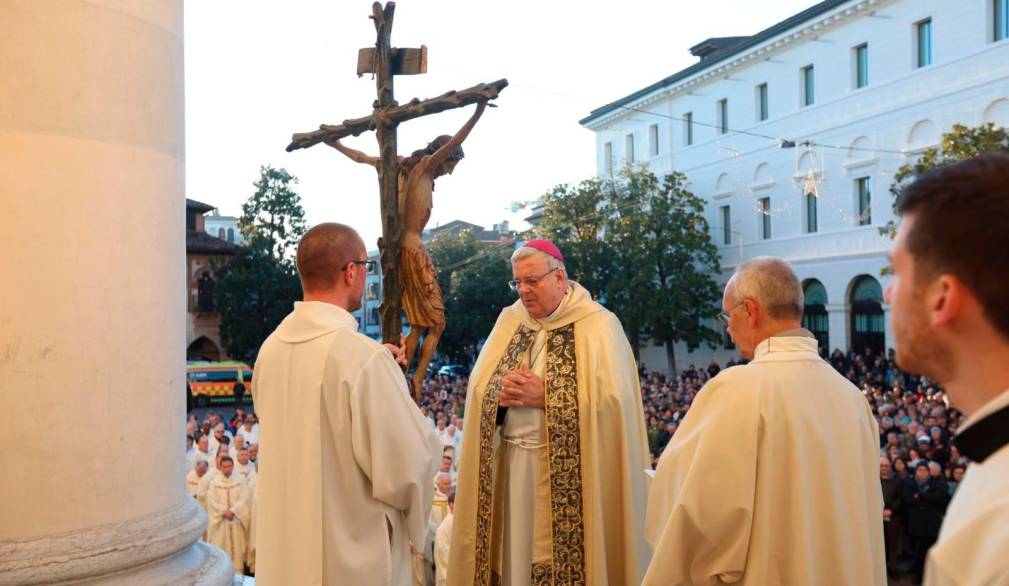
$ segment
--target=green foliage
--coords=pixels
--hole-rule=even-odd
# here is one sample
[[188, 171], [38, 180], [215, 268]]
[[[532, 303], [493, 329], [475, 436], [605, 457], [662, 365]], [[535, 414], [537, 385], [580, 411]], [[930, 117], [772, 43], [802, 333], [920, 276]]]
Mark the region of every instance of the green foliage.
[[703, 324], [715, 318], [720, 308], [721, 293], [713, 277], [720, 272], [718, 251], [710, 239], [708, 223], [704, 217], [704, 200], [684, 189], [685, 175], [675, 172], [660, 180], [647, 170], [638, 170], [627, 167], [616, 179], [612, 201], [607, 209], [606, 238], [616, 259], [608, 287], [608, 302], [620, 318], [633, 344], [639, 344], [643, 334], [666, 345], [669, 370], [676, 373], [673, 345], [683, 341], [691, 351], [704, 343], [713, 346], [720, 340], [720, 332]]
[[562, 248], [569, 276], [583, 286], [595, 298], [605, 297], [605, 286], [612, 256], [609, 246], [603, 236], [606, 219], [606, 208], [611, 200], [613, 184], [611, 180], [600, 178], [584, 180], [576, 186], [568, 184], [558, 185], [543, 197], [542, 219], [536, 229], [540, 237], [552, 240]]
[[215, 291], [215, 300], [221, 316], [220, 333], [222, 343], [230, 355], [238, 359], [253, 363], [260, 347], [267, 337], [293, 308], [293, 303], [301, 299], [300, 282], [292, 261], [275, 259], [264, 246], [239, 246], [235, 256], [228, 262], [215, 268], [218, 281]]
[[285, 170], [262, 166], [260, 178], [254, 184], [256, 191], [242, 206], [243, 214], [239, 221], [240, 229], [249, 241], [247, 245], [239, 246], [233, 259], [214, 267], [218, 280], [215, 290], [215, 301], [221, 317], [220, 331], [222, 344], [231, 356], [252, 363], [265, 339], [292, 309], [294, 302], [301, 299], [301, 287], [293, 257], [297, 243], [307, 230], [299, 195], [289, 187], [298, 180]]
[[426, 245], [438, 272], [439, 283], [442, 288], [446, 311], [446, 329], [439, 344], [439, 351], [457, 361], [464, 362], [475, 356], [476, 344], [487, 337], [501, 310], [515, 301], [516, 297], [506, 284], [512, 277], [509, 260], [512, 246], [497, 246], [490, 248], [481, 245], [469, 230], [460, 233], [440, 235]]
[[[950, 132], [944, 134], [940, 146], [927, 149], [913, 162], [903, 165], [895, 172], [890, 191], [895, 205], [898, 196], [904, 188], [921, 175], [931, 169], [971, 158], [988, 153], [1000, 153], [1009, 154], [1009, 133], [1005, 128], [997, 127], [990, 122], [976, 127], [970, 127], [959, 124], [955, 124]], [[892, 221], [880, 229], [880, 234], [894, 238], [896, 231], [896, 223]]]
[[684, 342], [692, 350], [704, 343], [713, 345], [720, 340], [720, 332], [704, 325], [705, 321], [714, 319], [720, 309], [720, 291], [713, 278], [720, 270], [717, 250], [710, 240], [707, 222], [704, 217], [704, 201], [683, 188], [685, 176], [679, 173], [670, 174], [661, 180], [647, 170], [628, 167], [612, 178], [597, 178], [584, 181], [576, 186], [559, 185], [544, 197], [543, 220], [537, 230], [542, 237], [552, 239], [563, 250], [570, 275], [619, 316], [635, 352], [644, 340], [650, 338], [666, 344], [670, 370], [676, 370], [672, 348], [675, 343]]
[[242, 233], [252, 245], [267, 250], [275, 259], [291, 258], [298, 242], [307, 230], [300, 197], [290, 186], [298, 182], [297, 178], [282, 168], [276, 169], [270, 166], [261, 166], [259, 179], [253, 184], [257, 191], [242, 205], [242, 216], [239, 221], [239, 226]]

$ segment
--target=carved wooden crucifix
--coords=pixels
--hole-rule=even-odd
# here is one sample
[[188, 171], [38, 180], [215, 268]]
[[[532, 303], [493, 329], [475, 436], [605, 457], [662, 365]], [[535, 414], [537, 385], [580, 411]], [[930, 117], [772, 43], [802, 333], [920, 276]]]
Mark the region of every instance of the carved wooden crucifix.
[[[318, 130], [293, 135], [287, 151], [308, 148], [320, 143], [329, 144], [358, 162], [373, 165], [379, 174], [382, 235], [378, 242], [383, 273], [383, 302], [381, 308], [381, 328], [384, 342], [399, 344], [401, 331], [404, 285], [401, 272], [401, 247], [403, 243], [404, 229], [399, 193], [400, 169], [397, 145], [397, 125], [408, 120], [493, 99], [509, 84], [505, 79], [457, 91], [451, 91], [435, 98], [424, 100], [414, 99], [402, 107], [393, 99], [394, 76], [426, 73], [427, 48], [413, 49], [392, 48], [391, 32], [395, 7], [395, 2], [387, 2], [384, 9], [379, 1], [372, 5], [372, 17], [378, 35], [375, 48], [360, 49], [357, 74], [373, 73], [376, 79], [378, 99], [370, 116], [346, 120], [340, 125], [321, 125]], [[357, 136], [368, 130], [375, 130], [379, 147], [379, 157], [370, 157], [341, 145], [339, 139], [349, 136]], [[419, 398], [422, 371], [434, 350], [425, 343], [418, 370], [412, 381], [414, 397]], [[411, 322], [411, 335], [407, 342], [408, 361], [413, 356], [419, 332], [415, 334], [415, 325]], [[478, 112], [456, 137], [465, 138], [482, 109], [482, 104]], [[431, 340], [436, 344], [441, 332]]]

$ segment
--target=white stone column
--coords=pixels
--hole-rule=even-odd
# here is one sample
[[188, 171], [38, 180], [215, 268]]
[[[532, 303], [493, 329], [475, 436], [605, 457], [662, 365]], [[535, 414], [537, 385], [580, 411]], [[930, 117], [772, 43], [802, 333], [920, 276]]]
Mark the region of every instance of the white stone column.
[[885, 344], [884, 353], [890, 349], [895, 348], [895, 342], [893, 337], [891, 305], [887, 303], [883, 303], [882, 308], [884, 312], [885, 336]]
[[846, 304], [828, 304], [826, 308], [828, 312], [829, 342], [828, 356], [834, 349], [839, 348], [844, 352], [848, 350], [850, 343], [849, 319], [850, 315], [849, 309]]
[[48, 0], [0, 0], [0, 471], [0, 585], [88, 581], [104, 584], [232, 584], [231, 562], [220, 551], [197, 542], [207, 517], [184, 492], [184, 125], [182, 0]]

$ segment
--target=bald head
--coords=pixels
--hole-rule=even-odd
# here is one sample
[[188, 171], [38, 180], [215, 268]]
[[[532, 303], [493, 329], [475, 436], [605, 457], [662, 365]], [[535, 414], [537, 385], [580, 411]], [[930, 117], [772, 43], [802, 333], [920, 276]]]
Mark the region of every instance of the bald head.
[[803, 314], [804, 298], [801, 286], [792, 268], [786, 261], [772, 257], [757, 257], [739, 265], [726, 287], [731, 293], [737, 303], [745, 299], [755, 300], [772, 318], [783, 320], [801, 320]]
[[338, 223], [323, 223], [312, 228], [302, 237], [297, 250], [297, 267], [305, 293], [328, 292], [336, 286], [340, 271], [353, 261], [362, 259], [366, 251], [363, 241], [354, 228]]

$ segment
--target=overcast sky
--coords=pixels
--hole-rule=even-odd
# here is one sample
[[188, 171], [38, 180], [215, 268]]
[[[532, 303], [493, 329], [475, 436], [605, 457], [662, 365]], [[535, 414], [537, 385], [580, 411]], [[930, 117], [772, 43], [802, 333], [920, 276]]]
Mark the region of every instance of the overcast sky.
[[[430, 227], [460, 219], [489, 227], [507, 218], [517, 228], [528, 211], [510, 212], [511, 202], [533, 200], [558, 183], [579, 181], [595, 174], [594, 135], [576, 122], [593, 110], [697, 62], [687, 49], [708, 37], [751, 35], [816, 3], [812, 0], [609, 1], [511, 0], [402, 0], [397, 3], [392, 39], [395, 47], [428, 47], [428, 74], [396, 77], [396, 98], [401, 103], [504, 78], [510, 81], [493, 110], [489, 108], [464, 145], [466, 157], [452, 175], [438, 180]], [[371, 249], [380, 234], [378, 183], [373, 169], [352, 162], [325, 145], [286, 154], [291, 134], [371, 113], [376, 88], [371, 76], [356, 77], [357, 51], [376, 42], [370, 3], [360, 0], [187, 0], [185, 8], [187, 196], [218, 207], [224, 215], [240, 215], [240, 205], [251, 195], [260, 164], [284, 167], [301, 180], [297, 186], [310, 224], [334, 220], [356, 227]], [[404, 123], [399, 129], [399, 154], [409, 154], [439, 134], [452, 134], [466, 121], [474, 106]], [[378, 154], [374, 134], [368, 133], [344, 142], [372, 154]]]

